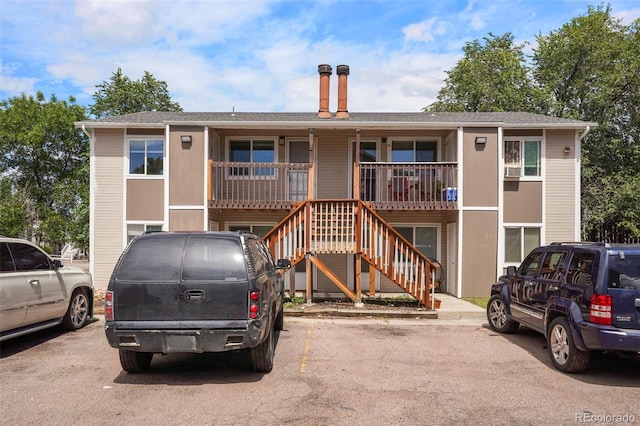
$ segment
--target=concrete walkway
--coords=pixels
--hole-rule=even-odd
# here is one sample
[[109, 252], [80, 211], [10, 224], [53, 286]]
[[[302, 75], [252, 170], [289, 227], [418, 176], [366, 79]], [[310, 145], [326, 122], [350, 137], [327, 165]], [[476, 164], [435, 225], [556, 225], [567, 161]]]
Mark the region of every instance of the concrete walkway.
[[480, 325], [486, 322], [486, 316], [485, 309], [466, 301], [447, 294], [436, 294], [436, 298], [441, 300], [440, 310], [395, 308], [370, 309], [353, 305], [345, 304], [338, 308], [333, 306], [315, 305], [290, 308], [285, 308], [285, 316], [290, 317], [349, 318], [365, 318], [441, 320], [453, 323]]

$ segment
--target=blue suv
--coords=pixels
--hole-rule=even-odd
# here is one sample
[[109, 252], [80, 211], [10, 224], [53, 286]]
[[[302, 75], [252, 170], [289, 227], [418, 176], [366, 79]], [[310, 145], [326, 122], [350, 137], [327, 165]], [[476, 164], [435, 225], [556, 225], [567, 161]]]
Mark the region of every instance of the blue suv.
[[557, 369], [568, 373], [584, 371], [588, 367], [591, 350], [620, 352], [635, 356], [640, 355], [640, 245], [611, 245], [603, 243], [554, 243], [534, 249], [518, 268], [511, 266], [507, 268], [507, 275], [502, 276], [491, 288], [491, 297], [487, 306], [487, 316], [490, 327], [499, 333], [514, 333], [521, 324], [545, 335], [551, 361]]

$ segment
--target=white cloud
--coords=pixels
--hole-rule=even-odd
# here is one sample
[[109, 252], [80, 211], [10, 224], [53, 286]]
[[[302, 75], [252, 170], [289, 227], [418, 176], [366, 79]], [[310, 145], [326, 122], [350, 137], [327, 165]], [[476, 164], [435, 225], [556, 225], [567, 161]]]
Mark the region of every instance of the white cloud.
[[434, 40], [434, 35], [443, 35], [446, 31], [446, 24], [438, 21], [435, 17], [425, 21], [408, 25], [402, 29], [406, 41], [411, 41], [428, 42]]
[[640, 8], [631, 8], [633, 9], [624, 10], [617, 12], [613, 13], [614, 17], [622, 20], [622, 24], [626, 25], [630, 25], [634, 21], [637, 19], [640, 19]]

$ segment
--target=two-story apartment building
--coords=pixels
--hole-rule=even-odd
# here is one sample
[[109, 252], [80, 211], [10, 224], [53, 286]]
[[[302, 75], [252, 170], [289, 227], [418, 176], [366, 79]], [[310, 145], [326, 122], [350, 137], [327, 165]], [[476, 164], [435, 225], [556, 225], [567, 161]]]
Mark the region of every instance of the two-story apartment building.
[[554, 241], [580, 240], [580, 137], [597, 124], [519, 112], [475, 113], [368, 113], [347, 111], [347, 66], [338, 66], [338, 108], [334, 114], [329, 109], [329, 84], [332, 68], [321, 64], [319, 111], [310, 113], [176, 112], [144, 112], [76, 123], [91, 139], [91, 220], [90, 267], [96, 287], [105, 287], [119, 255], [130, 240], [144, 231], [250, 230], [266, 238], [276, 258], [288, 257], [296, 266], [286, 275], [291, 288], [306, 291], [306, 295], [346, 294], [356, 301], [371, 294], [408, 292], [427, 304], [432, 300], [428, 294], [434, 277], [447, 292], [457, 296], [487, 296], [490, 285], [507, 265], [518, 264], [531, 248]]

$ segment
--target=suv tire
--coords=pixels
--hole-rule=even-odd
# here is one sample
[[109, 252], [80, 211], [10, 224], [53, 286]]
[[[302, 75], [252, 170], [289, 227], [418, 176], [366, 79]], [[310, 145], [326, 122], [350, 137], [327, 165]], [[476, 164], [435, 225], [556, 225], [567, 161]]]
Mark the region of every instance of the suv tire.
[[590, 352], [578, 349], [574, 343], [566, 317], [557, 317], [552, 321], [548, 331], [547, 339], [548, 343], [547, 345], [551, 361], [558, 370], [569, 373], [574, 373], [581, 372], [587, 369], [590, 358]]
[[508, 318], [505, 305], [500, 295], [497, 294], [491, 297], [487, 305], [487, 318], [491, 329], [497, 332], [507, 334], [514, 333], [520, 327], [518, 322]]
[[252, 369], [257, 372], [269, 372], [273, 369], [274, 347], [274, 330], [270, 330], [264, 341], [254, 348], [250, 348], [250, 356]]
[[124, 370], [129, 373], [140, 373], [145, 371], [149, 369], [152, 359], [154, 353], [144, 352], [139, 352], [120, 349], [119, 352], [119, 356], [121, 365]]
[[82, 288], [77, 288], [73, 293], [69, 305], [62, 322], [62, 325], [64, 329], [72, 331], [82, 328], [87, 323], [89, 315], [89, 301], [86, 290]]

